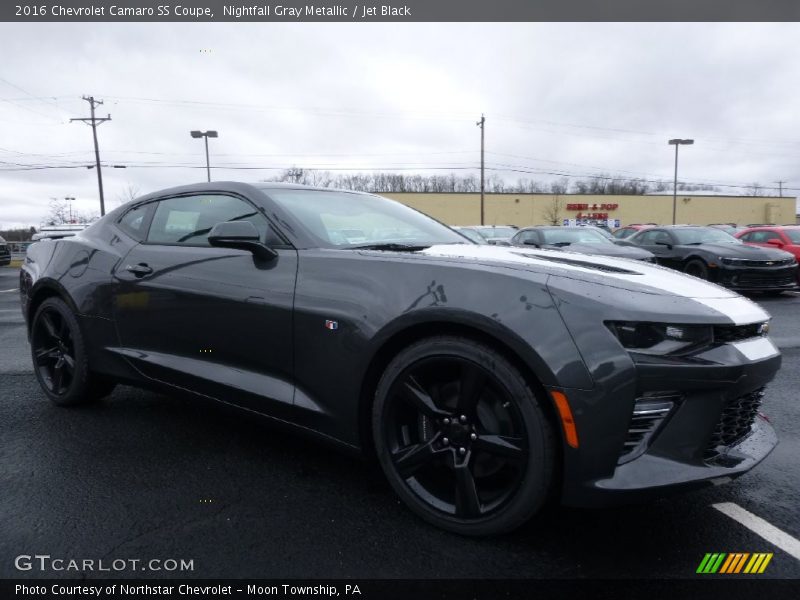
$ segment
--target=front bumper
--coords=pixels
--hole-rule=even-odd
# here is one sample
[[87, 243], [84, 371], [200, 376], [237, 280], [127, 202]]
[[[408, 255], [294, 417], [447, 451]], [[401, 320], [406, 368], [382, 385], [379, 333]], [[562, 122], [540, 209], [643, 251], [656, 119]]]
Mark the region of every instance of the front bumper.
[[[707, 351], [686, 364], [657, 359], [634, 360], [631, 384], [617, 389], [616, 395], [605, 390], [564, 390], [573, 409], [580, 440], [579, 449], [566, 448], [563, 503], [574, 506], [603, 506], [649, 498], [670, 492], [724, 482], [744, 474], [765, 458], [778, 443], [772, 426], [757, 413], [761, 390], [774, 377], [782, 359], [777, 352], [751, 359], [739, 350], [738, 344], [726, 344]], [[642, 398], [671, 399], [672, 408], [634, 453], [630, 451], [631, 432], [637, 430], [632, 414]], [[736, 425], [721, 442], [720, 430], [732, 423]], [[763, 337], [763, 346], [775, 347]], [[744, 404], [742, 398], [756, 400]]]
[[784, 266], [751, 268], [720, 265], [714, 269], [709, 269], [709, 275], [711, 280], [725, 287], [738, 291], [788, 291], [796, 289], [798, 284], [798, 266]]

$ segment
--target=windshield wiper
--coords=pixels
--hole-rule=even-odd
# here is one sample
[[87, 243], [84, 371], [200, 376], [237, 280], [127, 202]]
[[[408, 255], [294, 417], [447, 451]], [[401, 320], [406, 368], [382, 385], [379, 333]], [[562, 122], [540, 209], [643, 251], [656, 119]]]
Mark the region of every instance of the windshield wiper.
[[426, 249], [430, 247], [430, 245], [421, 245], [398, 243], [374, 243], [368, 244], [349, 246], [346, 249], [374, 250], [401, 251], [417, 251]]

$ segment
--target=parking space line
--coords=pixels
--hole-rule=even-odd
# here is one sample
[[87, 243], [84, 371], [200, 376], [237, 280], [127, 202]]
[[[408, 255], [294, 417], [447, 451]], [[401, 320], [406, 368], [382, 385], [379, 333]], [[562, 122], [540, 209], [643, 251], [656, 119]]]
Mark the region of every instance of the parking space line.
[[14, 292], [18, 291], [18, 288], [13, 288], [15, 289], [1, 290], [0, 289], [0, 293], [3, 293]]
[[734, 503], [728, 502], [722, 503], [712, 504], [712, 507], [738, 522], [796, 559], [800, 561], [800, 541], [764, 520]]

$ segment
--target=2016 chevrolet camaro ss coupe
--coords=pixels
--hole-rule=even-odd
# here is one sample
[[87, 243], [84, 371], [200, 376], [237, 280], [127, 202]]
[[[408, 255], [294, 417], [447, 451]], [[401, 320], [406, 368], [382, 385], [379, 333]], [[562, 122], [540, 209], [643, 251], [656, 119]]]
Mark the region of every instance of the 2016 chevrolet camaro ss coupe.
[[555, 496], [568, 505], [591, 506], [740, 476], [763, 459], [777, 443], [772, 427], [758, 414], [765, 387], [779, 368], [781, 356], [766, 334], [769, 316], [754, 303], [722, 287], [644, 262], [541, 249], [477, 245], [445, 226], [401, 204], [375, 195], [278, 184], [208, 183], [154, 193], [121, 206], [75, 237], [31, 245], [21, 272], [22, 308], [27, 321], [36, 375], [46, 395], [59, 406], [98, 400], [120, 382], [213, 399], [258, 413], [351, 450], [376, 455], [395, 492], [423, 519], [451, 531], [474, 535], [498, 533], [519, 526]]

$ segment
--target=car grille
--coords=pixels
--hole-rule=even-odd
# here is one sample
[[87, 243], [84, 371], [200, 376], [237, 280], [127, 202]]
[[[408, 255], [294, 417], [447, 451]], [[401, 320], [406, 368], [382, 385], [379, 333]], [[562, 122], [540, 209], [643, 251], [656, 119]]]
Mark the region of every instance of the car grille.
[[783, 275], [776, 277], [758, 273], [743, 273], [737, 278], [736, 285], [743, 287], [775, 287], [790, 286], [796, 283], [796, 279], [793, 274]]
[[762, 336], [764, 331], [765, 323], [759, 322], [754, 324], [734, 326], [720, 325], [714, 326], [713, 330], [714, 336], [714, 341], [718, 343], [727, 343], [739, 341]]
[[675, 405], [680, 399], [680, 394], [658, 392], [649, 393], [642, 397], [636, 399], [631, 419], [618, 463], [622, 464], [628, 462], [641, 455], [646, 449], [653, 436], [663, 423]]
[[731, 259], [723, 258], [722, 262], [733, 266], [754, 267], [772, 267], [790, 265], [796, 262], [794, 258], [779, 259], [771, 260], [760, 260], [738, 259]]
[[720, 449], [734, 445], [749, 433], [757, 415], [765, 393], [763, 387], [755, 391], [733, 399], [726, 401], [720, 418], [709, 441], [705, 454], [706, 460], [711, 460], [720, 453]]

